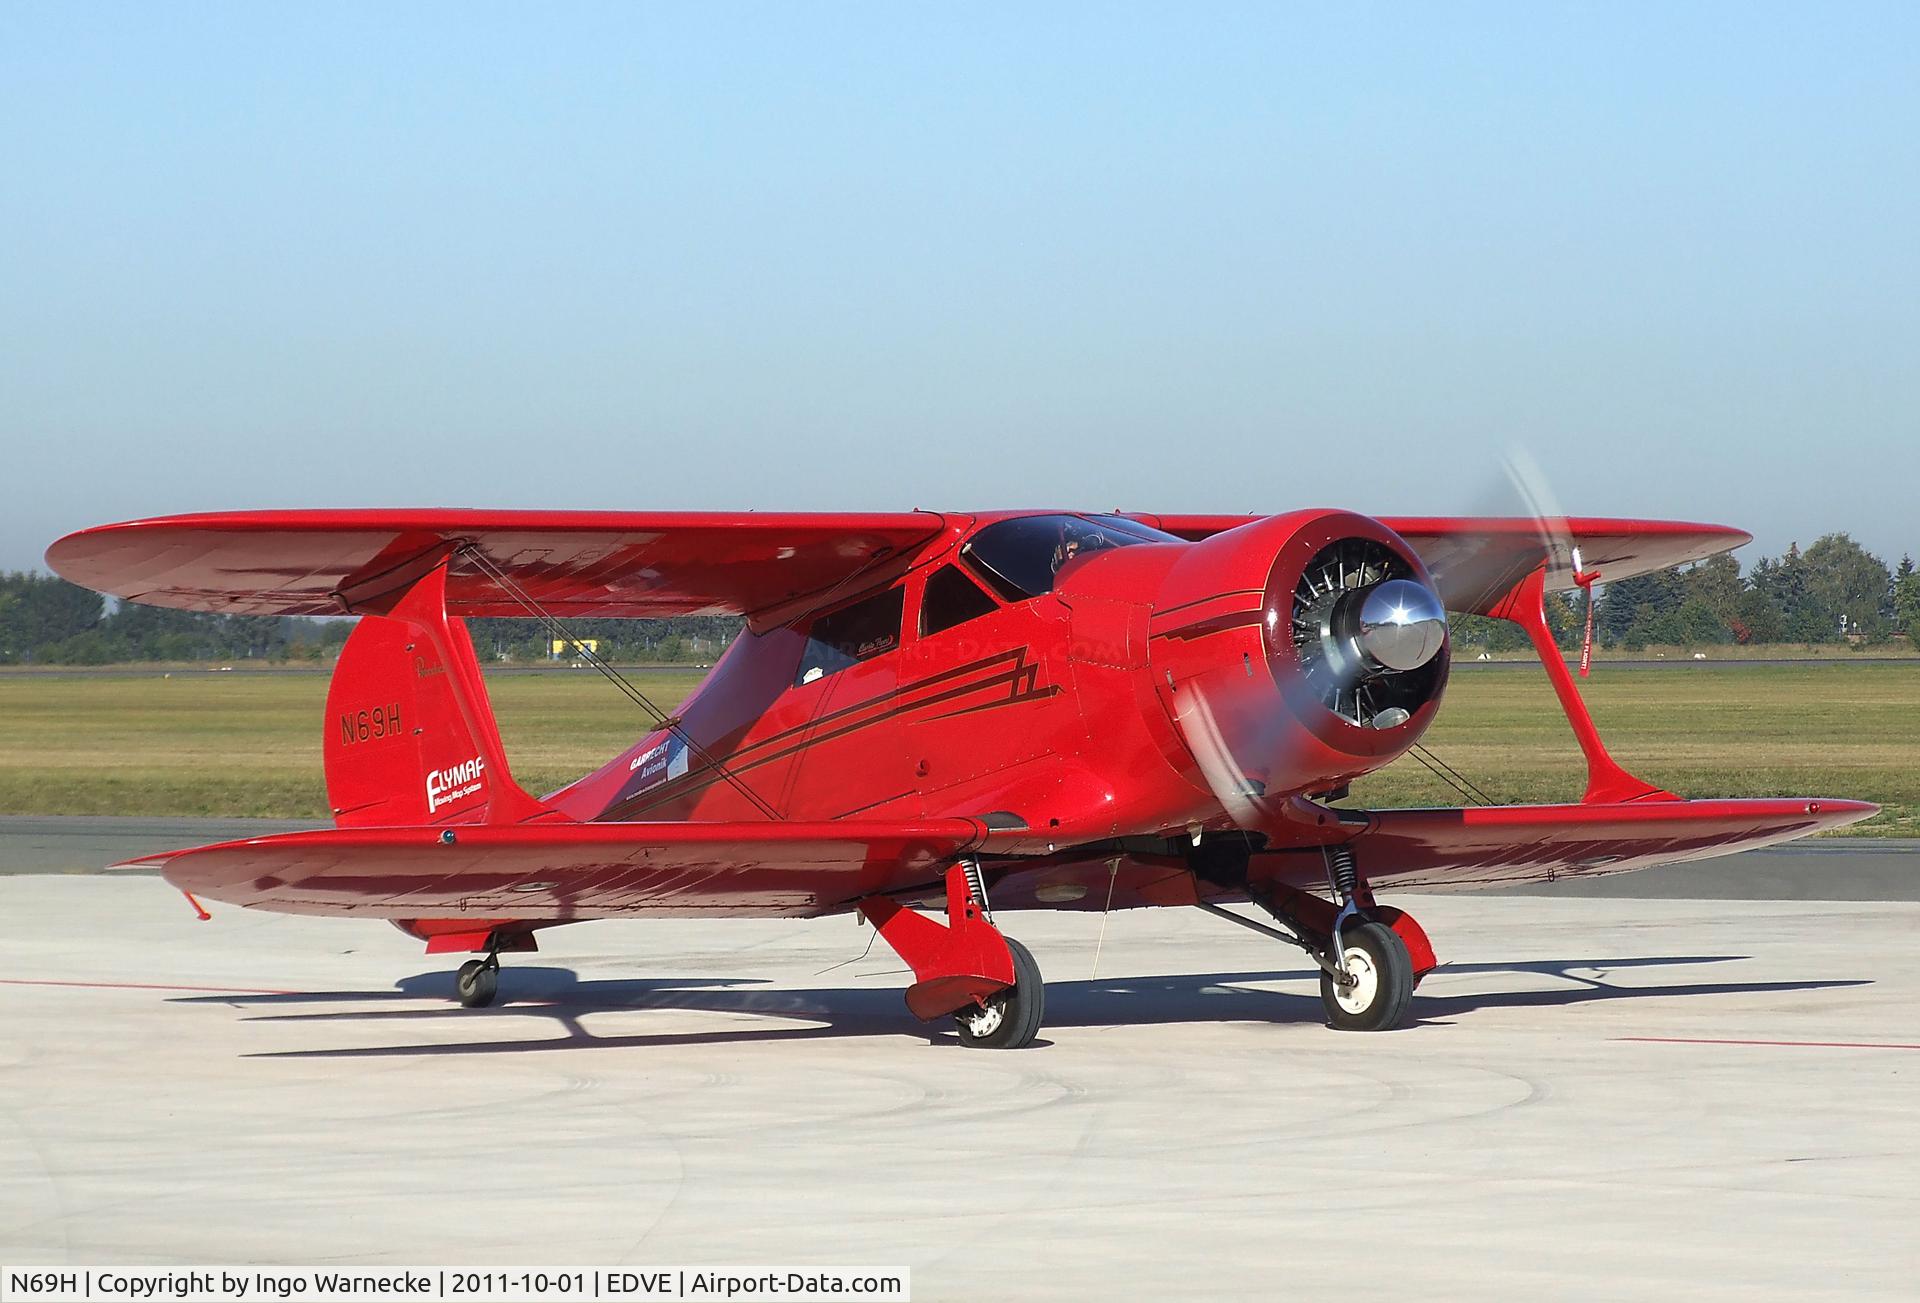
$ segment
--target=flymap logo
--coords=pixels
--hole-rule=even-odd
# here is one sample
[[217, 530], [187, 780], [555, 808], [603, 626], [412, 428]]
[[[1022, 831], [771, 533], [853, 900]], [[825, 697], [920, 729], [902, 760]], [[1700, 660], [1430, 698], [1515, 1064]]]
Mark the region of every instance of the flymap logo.
[[481, 789], [485, 766], [479, 755], [461, 764], [448, 768], [430, 771], [426, 777], [426, 795], [430, 814], [442, 807], [476, 793]]

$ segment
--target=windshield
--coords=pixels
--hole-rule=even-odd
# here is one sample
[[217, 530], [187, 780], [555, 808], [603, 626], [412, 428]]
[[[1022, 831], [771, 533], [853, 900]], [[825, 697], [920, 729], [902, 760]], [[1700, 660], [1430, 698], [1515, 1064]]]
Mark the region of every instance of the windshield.
[[1151, 542], [1177, 542], [1177, 537], [1125, 518], [1066, 515], [1017, 517], [982, 527], [962, 548], [962, 554], [1011, 596], [1035, 596], [1052, 590], [1058, 573], [1076, 558], [1093, 552]]

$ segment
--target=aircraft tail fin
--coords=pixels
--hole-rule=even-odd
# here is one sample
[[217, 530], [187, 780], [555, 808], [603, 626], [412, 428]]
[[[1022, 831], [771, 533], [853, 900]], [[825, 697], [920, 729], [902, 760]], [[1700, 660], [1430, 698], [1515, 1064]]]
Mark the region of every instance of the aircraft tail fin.
[[554, 813], [519, 787], [508, 770], [496, 723], [464, 623], [444, 617], [444, 570], [435, 570], [383, 614], [364, 614], [343, 648], [328, 693], [323, 754], [330, 808], [339, 827], [386, 827], [519, 822]]

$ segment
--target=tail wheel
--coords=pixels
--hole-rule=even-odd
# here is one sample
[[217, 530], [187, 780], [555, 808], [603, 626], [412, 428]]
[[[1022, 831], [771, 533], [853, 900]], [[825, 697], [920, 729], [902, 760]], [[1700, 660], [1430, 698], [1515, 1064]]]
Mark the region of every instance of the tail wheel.
[[1006, 943], [1012, 955], [1015, 977], [1014, 984], [988, 998], [984, 1005], [964, 1010], [956, 1015], [959, 1037], [965, 1045], [987, 1048], [1022, 1048], [1031, 1044], [1038, 1034], [1044, 1013], [1044, 984], [1036, 962], [1025, 945], [1008, 937]]
[[498, 988], [498, 967], [483, 960], [469, 960], [461, 966], [456, 977], [456, 990], [460, 1004], [469, 1008], [485, 1007], [494, 1001]]
[[1342, 929], [1342, 966], [1354, 980], [1350, 986], [1342, 986], [1328, 973], [1321, 974], [1321, 993], [1331, 1027], [1344, 1030], [1377, 1031], [1402, 1025], [1408, 1014], [1414, 983], [1411, 960], [1404, 942], [1392, 929], [1376, 921]]

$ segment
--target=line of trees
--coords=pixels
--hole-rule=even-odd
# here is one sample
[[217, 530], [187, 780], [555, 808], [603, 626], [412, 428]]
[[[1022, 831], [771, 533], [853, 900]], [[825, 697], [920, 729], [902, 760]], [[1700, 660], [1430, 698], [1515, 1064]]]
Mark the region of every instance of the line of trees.
[[[1603, 585], [1593, 614], [1596, 644], [1631, 651], [1654, 645], [1691, 646], [1736, 643], [1847, 643], [1870, 646], [1905, 638], [1920, 646], [1920, 579], [1910, 555], [1891, 568], [1844, 533], [1834, 533], [1777, 557], [1761, 558], [1745, 576], [1731, 556]], [[124, 603], [111, 605], [98, 594], [52, 576], [0, 572], [0, 664], [91, 665], [136, 662], [328, 662], [351, 630], [351, 621], [215, 615]], [[711, 662], [735, 635], [740, 621], [728, 617], [700, 616], [653, 620], [575, 620], [567, 623], [574, 636], [597, 640], [599, 655], [623, 662]], [[524, 619], [480, 619], [469, 626], [482, 659], [530, 662], [548, 658], [551, 637], [539, 623]], [[1524, 634], [1510, 622], [1456, 615], [1453, 635], [1462, 649], [1517, 650], [1527, 646]], [[1563, 647], [1578, 645], [1586, 616], [1583, 593], [1549, 594], [1548, 619]]]
[[[738, 618], [719, 616], [686, 616], [657, 619], [570, 619], [564, 622], [568, 635], [596, 643], [596, 653], [604, 659], [626, 663], [711, 663], [739, 631], [742, 622]], [[533, 661], [549, 657], [553, 639], [549, 631], [535, 620], [512, 618], [469, 620], [469, 630], [481, 659]]]
[[[218, 615], [127, 603], [110, 604], [98, 594], [55, 577], [26, 573], [0, 573], [0, 664], [91, 665], [149, 662], [213, 662], [328, 663], [351, 631], [351, 620]], [[599, 654], [611, 660], [658, 662], [711, 662], [738, 630], [739, 621], [724, 617], [683, 617], [659, 620], [574, 620], [566, 627], [577, 637], [597, 640]], [[536, 661], [547, 658], [551, 640], [539, 622], [526, 619], [471, 620], [470, 630], [482, 659]]]
[[[1909, 640], [1920, 646], [1920, 582], [1910, 555], [1891, 568], [1843, 532], [1824, 535], [1803, 551], [1796, 544], [1780, 557], [1761, 558], [1744, 577], [1732, 556], [1722, 555], [1700, 563], [1601, 585], [1593, 613], [1595, 643], [1602, 647], [1636, 651], [1651, 646], [1695, 647], [1718, 644], [1782, 643], [1874, 645]], [[1511, 623], [1468, 616], [1454, 618], [1454, 636], [1461, 646], [1496, 651], [1526, 647], [1526, 637]], [[1585, 595], [1577, 591], [1549, 595], [1548, 620], [1563, 647], [1576, 646], [1586, 619]]]
[[222, 616], [127, 603], [110, 608], [101, 595], [54, 577], [25, 573], [0, 573], [0, 664], [58, 664], [81, 665], [152, 661], [325, 660], [349, 632], [342, 622], [273, 617]]

